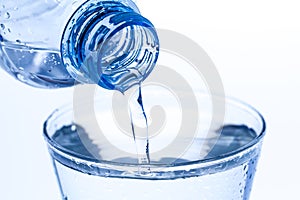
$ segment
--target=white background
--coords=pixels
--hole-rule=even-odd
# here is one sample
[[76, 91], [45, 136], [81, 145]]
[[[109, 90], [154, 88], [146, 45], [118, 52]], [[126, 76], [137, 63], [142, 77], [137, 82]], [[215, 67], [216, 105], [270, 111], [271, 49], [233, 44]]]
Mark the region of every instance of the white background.
[[[216, 64], [223, 81], [226, 94], [243, 100], [260, 110], [267, 120], [267, 131], [251, 197], [252, 200], [278, 199], [297, 199], [298, 195], [300, 173], [299, 150], [300, 131], [298, 131], [300, 107], [299, 81], [300, 71], [300, 5], [297, 1], [287, 0], [276, 1], [260, 0], [247, 1], [243, 0], [211, 0], [207, 1], [197, 0], [137, 0], [141, 12], [159, 28], [165, 28], [180, 32], [191, 38], [203, 47]], [[43, 122], [53, 109], [67, 102], [72, 100], [72, 89], [50, 90], [35, 89], [18, 82], [1, 70], [0, 75], [0, 122], [1, 126], [0, 155], [0, 183], [1, 199], [12, 200], [26, 199], [31, 200], [43, 199], [48, 200], [59, 199], [59, 193], [53, 171], [44, 141], [42, 137], [42, 126]]]

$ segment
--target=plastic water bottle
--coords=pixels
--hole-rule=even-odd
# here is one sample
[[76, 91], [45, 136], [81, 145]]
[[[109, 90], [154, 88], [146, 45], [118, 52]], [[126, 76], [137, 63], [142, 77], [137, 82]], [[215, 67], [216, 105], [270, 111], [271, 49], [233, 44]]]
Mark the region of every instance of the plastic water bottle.
[[29, 85], [42, 88], [56, 88], [72, 86], [76, 83], [95, 83], [107, 89], [115, 89], [123, 92], [133, 85], [138, 84], [146, 78], [153, 68], [158, 57], [159, 45], [157, 34], [152, 23], [141, 15], [135, 4], [130, 0], [30, 0], [14, 1], [0, 0], [0, 66], [12, 76]]

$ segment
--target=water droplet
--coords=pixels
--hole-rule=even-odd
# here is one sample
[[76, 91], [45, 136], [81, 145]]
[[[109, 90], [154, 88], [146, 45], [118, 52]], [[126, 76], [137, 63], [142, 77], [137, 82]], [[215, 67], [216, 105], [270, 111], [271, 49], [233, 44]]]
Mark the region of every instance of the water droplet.
[[110, 174], [110, 170], [105, 170], [104, 174], [105, 176], [109, 176]]
[[8, 12], [6, 12], [4, 16], [5, 19], [9, 19], [10, 17], [10, 13]]
[[71, 126], [71, 131], [76, 131], [76, 126], [74, 125]]
[[5, 29], [5, 25], [4, 24], [0, 24], [1, 29], [4, 30]]
[[23, 75], [18, 73], [17, 76], [18, 79], [23, 82], [26, 82], [26, 80], [24, 76]]

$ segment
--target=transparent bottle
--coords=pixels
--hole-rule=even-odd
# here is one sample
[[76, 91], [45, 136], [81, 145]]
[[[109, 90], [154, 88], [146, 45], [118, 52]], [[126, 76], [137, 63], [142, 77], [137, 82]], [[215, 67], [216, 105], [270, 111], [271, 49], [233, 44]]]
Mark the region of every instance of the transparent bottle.
[[115, 89], [123, 92], [133, 85], [139, 83], [147, 77], [153, 68], [158, 57], [159, 45], [157, 34], [152, 23], [141, 15], [134, 2], [129, 0], [29, 0], [13, 1], [1, 0], [0, 9], [0, 66], [11, 75], [31, 86], [43, 88], [56, 88], [72, 86], [76, 83], [95, 83], [107, 89]]

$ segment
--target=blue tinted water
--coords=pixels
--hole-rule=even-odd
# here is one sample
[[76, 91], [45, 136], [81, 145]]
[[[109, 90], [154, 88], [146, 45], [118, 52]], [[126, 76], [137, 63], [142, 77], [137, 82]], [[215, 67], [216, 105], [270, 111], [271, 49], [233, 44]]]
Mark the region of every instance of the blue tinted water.
[[[138, 162], [140, 164], [150, 164], [149, 138], [149, 132], [148, 134], [149, 129], [148, 126], [148, 122], [147, 115], [146, 115], [143, 103], [142, 92], [141, 85], [139, 85], [138, 92], [138, 96], [136, 100], [133, 105], [129, 105], [130, 116], [132, 131], [133, 138], [135, 143], [136, 147]], [[144, 129], [145, 131], [145, 133], [139, 133], [139, 135], [143, 135], [143, 139], [142, 140], [144, 143], [141, 148], [137, 143], [136, 136], [136, 132], [134, 118], [136, 115], [140, 115], [141, 114], [142, 115], [142, 119], [144, 122], [146, 129]], [[133, 106], [134, 107], [138, 107], [139, 108], [132, 111]]]
[[[200, 199], [217, 200], [221, 199], [228, 200], [232, 199], [237, 200], [248, 200], [256, 167], [260, 146], [254, 146], [250, 148], [242, 153], [238, 153], [234, 156], [228, 156], [220, 162], [212, 162], [208, 164], [196, 165], [198, 164], [190, 164], [186, 166], [187, 160], [171, 159], [174, 163], [169, 163], [170, 158], [161, 157], [160, 163], [166, 163], [165, 167], [152, 165], [151, 170], [148, 175], [144, 170], [142, 175], [139, 170], [129, 166], [138, 162], [136, 157], [129, 157], [110, 160], [112, 163], [121, 161], [130, 165], [127, 166], [120, 164], [114, 165], [100, 164], [102, 161], [97, 165], [97, 159], [89, 152], [92, 147], [101, 154], [101, 147], [95, 145], [83, 128], [75, 124], [71, 124], [63, 127], [54, 134], [52, 138], [57, 145], [79, 158], [83, 158], [85, 161], [71, 159], [50, 149], [59, 182], [62, 189], [62, 195], [69, 200], [91, 199], [95, 200], [106, 199], [162, 199]], [[220, 134], [220, 138], [209, 138], [207, 142], [208, 154], [204, 157], [199, 159], [208, 160], [227, 155], [238, 150], [246, 145], [256, 137], [256, 133], [251, 129], [243, 125], [226, 125], [217, 130]], [[82, 139], [90, 142], [87, 149], [82, 143]]]
[[19, 44], [12, 43], [5, 41], [7, 42], [1, 42], [0, 47], [0, 66], [6, 71], [20, 81], [27, 84], [35, 87], [44, 88], [56, 88], [69, 87], [74, 85], [75, 81], [67, 71], [62, 62], [59, 50], [52, 50], [39, 48], [35, 48], [26, 46]]
[[[256, 132], [252, 129], [244, 125], [226, 125], [217, 130], [219, 137], [211, 138], [207, 138], [206, 144], [209, 149], [205, 157], [201, 158], [199, 153], [199, 159], [208, 159], [217, 157], [238, 150], [250, 142], [257, 137]], [[93, 141], [89, 138], [89, 134], [81, 127], [75, 124], [71, 124], [73, 125], [64, 126], [53, 135], [52, 138], [58, 145], [76, 154], [84, 156], [90, 159], [96, 159], [89, 151], [100, 152], [101, 157], [101, 147], [95, 145]], [[135, 164], [138, 163], [136, 157], [128, 158], [129, 163]], [[162, 154], [161, 160], [165, 161], [160, 163], [171, 164], [166, 162], [172, 159], [164, 158]], [[172, 161], [177, 162], [185, 162], [186, 160], [173, 159]], [[145, 145], [144, 152], [147, 152]], [[84, 140], [84, 143], [81, 142]], [[88, 147], [88, 149], [85, 148]], [[152, 156], [148, 154], [151, 157]]]

